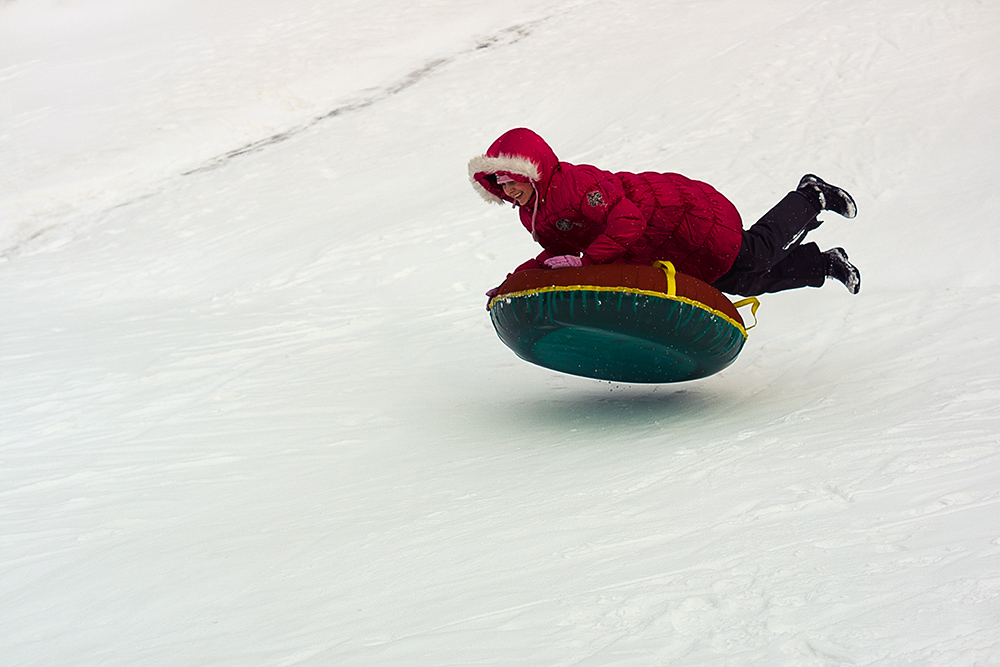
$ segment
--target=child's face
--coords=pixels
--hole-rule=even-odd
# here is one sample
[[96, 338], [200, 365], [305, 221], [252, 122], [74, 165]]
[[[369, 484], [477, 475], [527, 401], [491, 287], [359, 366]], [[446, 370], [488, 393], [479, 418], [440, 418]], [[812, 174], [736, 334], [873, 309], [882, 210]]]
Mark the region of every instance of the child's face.
[[534, 187], [529, 183], [523, 183], [514, 181], [501, 184], [505, 194], [513, 199], [518, 204], [523, 206], [529, 202], [534, 192]]

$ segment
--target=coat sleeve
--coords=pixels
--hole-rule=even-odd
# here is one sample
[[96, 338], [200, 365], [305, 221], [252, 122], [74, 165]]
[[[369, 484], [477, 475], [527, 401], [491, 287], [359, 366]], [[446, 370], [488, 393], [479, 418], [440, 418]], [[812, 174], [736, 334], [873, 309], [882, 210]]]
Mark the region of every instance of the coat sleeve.
[[538, 269], [545, 269], [543, 262], [553, 255], [547, 251], [544, 251], [536, 257], [526, 261], [514, 269], [513, 273], [515, 273], [527, 270]]
[[583, 260], [585, 264], [599, 264], [610, 263], [622, 256], [633, 244], [641, 238], [646, 229], [646, 220], [637, 206], [626, 197], [621, 187], [612, 181], [606, 180], [595, 184], [584, 193], [580, 212], [588, 221], [603, 226], [604, 230], [584, 251]]

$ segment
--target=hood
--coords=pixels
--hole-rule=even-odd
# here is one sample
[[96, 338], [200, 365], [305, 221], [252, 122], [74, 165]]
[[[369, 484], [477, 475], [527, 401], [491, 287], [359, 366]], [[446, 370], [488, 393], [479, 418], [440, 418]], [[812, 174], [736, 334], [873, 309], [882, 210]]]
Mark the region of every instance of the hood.
[[506, 175], [518, 181], [532, 183], [543, 200], [552, 176], [559, 167], [558, 158], [549, 145], [537, 133], [525, 128], [516, 128], [506, 132], [493, 142], [486, 153], [470, 160], [468, 168], [470, 180], [474, 188], [487, 202], [499, 204], [512, 201], [503, 191], [496, 181], [497, 175]]

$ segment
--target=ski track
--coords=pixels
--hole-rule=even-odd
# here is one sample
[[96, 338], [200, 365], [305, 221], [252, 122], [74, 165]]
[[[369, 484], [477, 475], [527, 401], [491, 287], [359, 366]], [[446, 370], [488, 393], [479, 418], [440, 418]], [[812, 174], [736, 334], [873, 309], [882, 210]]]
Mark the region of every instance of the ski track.
[[547, 19], [543, 19], [527, 24], [519, 24], [508, 27], [491, 36], [481, 39], [470, 49], [449, 57], [432, 59], [394, 83], [367, 95], [358, 101], [347, 103], [312, 119], [309, 122], [227, 152], [210, 160], [205, 164], [180, 174], [185, 176], [217, 168], [237, 157], [261, 150], [269, 146], [285, 141], [310, 129], [323, 122], [337, 117], [343, 114], [361, 111], [391, 96], [398, 94], [419, 83], [441, 68], [470, 53], [502, 47], [516, 42], [530, 35], [533, 28]]

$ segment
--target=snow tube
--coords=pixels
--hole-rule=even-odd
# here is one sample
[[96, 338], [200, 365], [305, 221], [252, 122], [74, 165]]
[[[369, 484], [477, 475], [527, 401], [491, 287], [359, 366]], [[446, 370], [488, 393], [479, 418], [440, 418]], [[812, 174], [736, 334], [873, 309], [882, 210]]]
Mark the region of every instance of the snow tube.
[[521, 359], [553, 370], [586, 377], [628, 383], [669, 383], [707, 377], [733, 363], [745, 343], [748, 332], [736, 307], [752, 303], [754, 312], [759, 304], [755, 298], [733, 304], [723, 294], [701, 280], [676, 272], [671, 264], [659, 261], [656, 266], [601, 265], [551, 270], [529, 270], [510, 274], [489, 304], [490, 317], [501, 340]]

